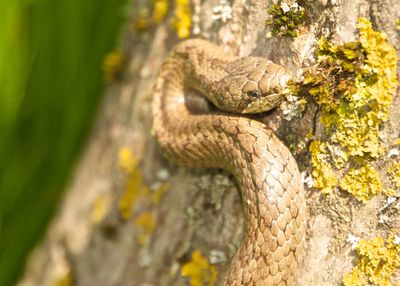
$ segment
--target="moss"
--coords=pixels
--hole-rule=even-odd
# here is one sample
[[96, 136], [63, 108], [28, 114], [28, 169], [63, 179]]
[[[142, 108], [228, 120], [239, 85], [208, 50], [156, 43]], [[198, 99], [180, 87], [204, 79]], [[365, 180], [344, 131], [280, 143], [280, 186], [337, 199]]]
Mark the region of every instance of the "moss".
[[181, 271], [182, 276], [190, 278], [190, 286], [211, 286], [216, 285], [217, 280], [218, 276], [218, 272], [215, 266], [211, 265], [207, 259], [203, 256], [201, 252], [197, 250], [198, 251], [193, 251], [191, 260], [182, 266]]
[[276, 4], [274, 4], [267, 9], [270, 19], [266, 20], [266, 25], [270, 26], [272, 35], [275, 36], [281, 36], [296, 37], [298, 34], [298, 27], [302, 24], [304, 16], [304, 8], [300, 6], [296, 3], [289, 7], [284, 1], [280, 1]]
[[348, 286], [361, 286], [373, 284], [379, 286], [391, 286], [390, 280], [391, 276], [400, 268], [400, 245], [396, 242], [396, 237], [392, 232], [386, 241], [383, 237], [376, 237], [370, 240], [366, 240], [360, 239], [356, 248], [357, 257], [357, 264], [350, 273], [345, 274], [343, 281], [343, 285]]
[[334, 45], [324, 38], [320, 39], [317, 54], [318, 65], [305, 73], [301, 88], [297, 90], [297, 94], [303, 94], [308, 93], [310, 97], [321, 109], [321, 122], [325, 127], [325, 133], [310, 146], [311, 159], [313, 167], [314, 187], [321, 189], [325, 193], [330, 192], [337, 184], [333, 178], [337, 176], [341, 182], [340, 187], [344, 190], [354, 195], [356, 199], [365, 202], [375, 195], [383, 191], [382, 183], [373, 165], [385, 150], [379, 138], [381, 125], [389, 118], [389, 107], [397, 85], [396, 70], [397, 60], [395, 49], [388, 43], [384, 34], [373, 30], [370, 22], [364, 18], [359, 18], [358, 25], [359, 37], [358, 41], [346, 43], [342, 45]]

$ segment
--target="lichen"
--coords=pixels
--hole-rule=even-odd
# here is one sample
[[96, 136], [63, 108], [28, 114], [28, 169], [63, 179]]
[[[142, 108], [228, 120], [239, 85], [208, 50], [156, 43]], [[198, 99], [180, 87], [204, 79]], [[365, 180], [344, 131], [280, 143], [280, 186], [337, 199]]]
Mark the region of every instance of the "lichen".
[[73, 275], [71, 271], [67, 271], [66, 273], [56, 278], [51, 285], [54, 286], [70, 286], [74, 285], [74, 279]]
[[391, 181], [391, 182], [394, 186], [396, 188], [399, 190], [400, 190], [400, 162], [395, 161], [391, 161], [388, 170], [389, 177]]
[[125, 220], [129, 220], [132, 215], [132, 211], [135, 204], [140, 198], [145, 198], [149, 197], [150, 192], [148, 188], [144, 183], [142, 179], [142, 174], [140, 169], [135, 169], [129, 174], [126, 182], [125, 189], [123, 193], [118, 202], [118, 207], [121, 218]]
[[164, 20], [167, 15], [169, 8], [169, 0], [154, 0], [153, 3], [153, 10], [152, 17], [155, 24], [159, 24], [160, 23]]
[[119, 149], [118, 160], [118, 167], [122, 170], [127, 174], [128, 174], [132, 173], [135, 168], [136, 168], [138, 164], [138, 160], [133, 154], [131, 150], [127, 147], [123, 147]]
[[190, 4], [189, 0], [176, 0], [174, 14], [173, 22], [173, 26], [176, 31], [179, 38], [186, 38], [190, 36], [190, 31], [192, 24], [191, 13]]
[[137, 11], [133, 23], [133, 28], [134, 32], [140, 34], [144, 32], [150, 28], [162, 22], [167, 16], [170, 4], [170, 0], [154, 0], [152, 1], [146, 1], [142, 3], [144, 4], [139, 4], [135, 11]]
[[400, 268], [400, 246], [397, 240], [398, 237], [391, 233], [386, 241], [383, 237], [376, 237], [369, 240], [360, 239], [357, 244], [356, 251], [358, 257], [356, 262], [357, 264], [352, 270], [352, 271], [344, 275], [343, 282], [343, 286], [364, 286], [373, 284], [379, 286], [391, 286], [390, 279], [392, 274]]
[[213, 13], [212, 19], [215, 20], [225, 23], [229, 20], [232, 19], [232, 8], [230, 4], [229, 4], [227, 0], [219, 0], [219, 4], [212, 9]]
[[312, 174], [315, 179], [314, 180], [313, 186], [319, 189], [326, 194], [332, 192], [333, 188], [337, 185], [338, 181], [336, 176], [327, 160], [328, 152], [327, 154], [326, 143], [315, 140], [311, 142], [309, 149], [311, 154], [311, 160], [313, 168]]
[[[124, 147], [119, 150], [118, 166], [126, 175], [125, 189], [118, 201], [118, 208], [120, 216], [123, 220], [129, 220], [133, 218], [134, 224], [138, 231], [137, 238], [139, 245], [144, 246], [149, 240], [150, 235], [152, 234], [155, 227], [155, 215], [154, 208], [159, 204], [161, 199], [169, 187], [169, 183], [165, 182], [156, 184], [155, 187], [149, 187], [143, 179], [142, 172], [139, 166], [139, 161], [130, 149], [126, 147]], [[135, 212], [135, 206], [140, 205], [139, 210]]]
[[191, 260], [183, 265], [181, 269], [181, 275], [190, 279], [190, 286], [213, 286], [216, 284], [218, 276], [218, 272], [215, 266], [209, 263], [209, 261], [204, 257], [200, 251], [196, 250], [197, 251], [193, 251]]
[[270, 19], [266, 20], [266, 25], [270, 27], [272, 36], [283, 36], [296, 37], [298, 34], [298, 29], [300, 24], [302, 24], [304, 15], [304, 8], [295, 3], [290, 6], [284, 1], [278, 1], [278, 3], [271, 5], [267, 10]]
[[136, 8], [136, 15], [133, 22], [133, 28], [134, 32], [138, 34], [142, 34], [147, 31], [151, 28], [159, 24], [164, 21], [168, 14], [169, 9], [171, 5], [174, 7], [172, 21], [172, 27], [176, 32], [178, 37], [182, 39], [189, 38], [192, 25], [192, 15], [190, 5], [190, 0], [177, 0], [173, 3], [169, 0], [154, 0], [152, 1], [146, 1], [140, 6]]
[[[328, 193], [337, 186], [337, 180], [341, 181], [340, 188], [354, 195], [356, 199], [364, 202], [385, 190], [374, 165], [385, 149], [380, 139], [380, 129], [382, 125], [389, 117], [389, 109], [397, 84], [396, 70], [397, 60], [395, 49], [386, 41], [386, 35], [373, 30], [371, 22], [364, 18], [360, 18], [357, 26], [359, 33], [359, 40], [341, 45], [335, 45], [324, 38], [320, 39], [317, 54], [318, 65], [305, 73], [301, 89], [291, 87], [298, 95], [307, 91], [310, 97], [321, 109], [320, 121], [325, 127], [325, 132], [310, 145], [311, 160], [313, 168], [314, 187], [321, 189], [324, 193]], [[332, 177], [338, 177], [336, 182]]]
[[107, 83], [109, 83], [116, 80], [117, 79], [121, 76], [125, 61], [125, 57], [123, 53], [119, 50], [116, 50], [112, 52], [106, 55], [106, 56], [103, 63], [103, 68], [104, 78]]
[[153, 205], [158, 205], [166, 191], [169, 189], [170, 185], [168, 182], [165, 182], [161, 184], [156, 188], [151, 190], [150, 199]]
[[141, 213], [134, 221], [135, 226], [139, 229], [140, 232], [137, 238], [138, 240], [139, 245], [144, 246], [147, 242], [149, 237], [154, 230], [155, 226], [155, 218], [153, 213], [148, 211], [147, 212]]
[[103, 221], [106, 216], [110, 210], [111, 203], [111, 199], [109, 194], [103, 194], [96, 198], [96, 199], [93, 205], [90, 215], [90, 221], [94, 224], [98, 224]]
[[346, 175], [340, 183], [340, 187], [344, 190], [350, 193], [357, 199], [365, 203], [372, 197], [376, 195], [381, 192], [381, 183], [377, 172], [374, 167], [373, 167], [368, 164], [357, 169], [352, 169], [348, 171]]

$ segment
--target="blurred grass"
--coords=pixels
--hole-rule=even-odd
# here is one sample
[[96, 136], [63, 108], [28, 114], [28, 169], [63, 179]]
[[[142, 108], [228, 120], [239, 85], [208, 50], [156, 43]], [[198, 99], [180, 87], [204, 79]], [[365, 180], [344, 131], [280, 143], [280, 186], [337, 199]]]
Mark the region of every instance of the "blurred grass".
[[43, 234], [49, 219], [56, 209], [64, 186], [70, 175], [89, 130], [101, 96], [102, 82], [101, 65], [106, 53], [113, 47], [122, 18], [125, 0], [71, 0], [65, 1], [43, 0], [0, 0], [0, 190], [0, 285], [8, 286], [13, 285], [23, 269], [25, 257], [34, 244]]

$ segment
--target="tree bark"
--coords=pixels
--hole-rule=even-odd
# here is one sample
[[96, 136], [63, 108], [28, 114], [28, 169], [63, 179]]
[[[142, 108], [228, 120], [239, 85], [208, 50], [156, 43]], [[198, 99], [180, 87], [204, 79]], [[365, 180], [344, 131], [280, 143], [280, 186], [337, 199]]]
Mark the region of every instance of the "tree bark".
[[[172, 13], [164, 22], [140, 35], [131, 32], [132, 18], [128, 23], [122, 38], [122, 50], [128, 55], [123, 76], [108, 87], [97, 121], [59, 212], [52, 223], [44, 240], [31, 255], [25, 275], [19, 285], [54, 285], [55, 281], [71, 277], [77, 285], [189, 285], [189, 279], [181, 275], [182, 266], [189, 262], [193, 251], [198, 250], [218, 271], [219, 280], [223, 276], [241, 240], [243, 230], [242, 203], [235, 182], [229, 174], [218, 170], [190, 170], [172, 165], [161, 156], [151, 135], [151, 102], [153, 85], [163, 58], [178, 41], [170, 25]], [[399, 49], [399, 35], [395, 28], [395, 19], [400, 17], [400, 1], [394, 0], [325, 0], [300, 2], [307, 13], [298, 37], [265, 37], [268, 29], [265, 24], [266, 10], [273, 2], [254, 0], [236, 0], [232, 2], [232, 18], [225, 22], [211, 17], [213, 7], [221, 4], [215, 0], [193, 1], [195, 35], [225, 46], [241, 56], [253, 55], [266, 57], [286, 67], [299, 79], [302, 69], [315, 63], [315, 51], [318, 39], [323, 36], [338, 44], [357, 40], [356, 24], [359, 16], [371, 19], [375, 29], [386, 33], [390, 43]], [[377, 196], [366, 204], [359, 204], [340, 191], [327, 196], [310, 187], [307, 191], [307, 201], [310, 214], [307, 236], [307, 253], [298, 285], [340, 285], [344, 274], [354, 267], [355, 253], [346, 241], [350, 233], [367, 239], [380, 235], [385, 236], [390, 228], [379, 224], [379, 212], [385, 202], [384, 196]], [[310, 104], [302, 118], [286, 121], [280, 108], [258, 118], [277, 133], [284, 143], [290, 146], [306, 137], [309, 132], [321, 133], [323, 128], [319, 121], [318, 106]], [[393, 101], [389, 121], [384, 124], [382, 140], [389, 145], [400, 135], [400, 98], [398, 92]], [[309, 173], [312, 168], [307, 148], [295, 155], [301, 171]], [[139, 163], [137, 167], [125, 167], [118, 154], [126, 148]], [[130, 189], [137, 193], [136, 199], [125, 199], [132, 206], [124, 217], [121, 201]], [[400, 229], [399, 213], [395, 211], [389, 227]], [[134, 0], [133, 6], [141, 4]]]

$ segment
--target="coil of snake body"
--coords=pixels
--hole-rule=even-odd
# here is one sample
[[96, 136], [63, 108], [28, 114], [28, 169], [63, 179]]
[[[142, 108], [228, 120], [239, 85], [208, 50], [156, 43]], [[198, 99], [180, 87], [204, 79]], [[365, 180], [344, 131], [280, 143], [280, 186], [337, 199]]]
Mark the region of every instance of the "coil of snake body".
[[[305, 197], [296, 161], [282, 142], [262, 123], [239, 114], [263, 112], [273, 108], [279, 104], [289, 76], [283, 67], [263, 58], [257, 57], [248, 57], [240, 58], [228, 53], [221, 48], [205, 40], [191, 39], [178, 44], [165, 59], [156, 83], [153, 104], [153, 134], [164, 156], [174, 163], [189, 167], [222, 168], [232, 173], [235, 177], [241, 193], [245, 218], [245, 232], [243, 240], [228, 269], [224, 279], [224, 285], [295, 285], [304, 252], [306, 219]], [[193, 89], [204, 95], [218, 108], [226, 112], [206, 114], [192, 114], [185, 103], [185, 92], [189, 89]]]

